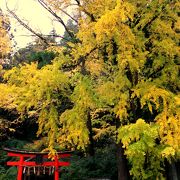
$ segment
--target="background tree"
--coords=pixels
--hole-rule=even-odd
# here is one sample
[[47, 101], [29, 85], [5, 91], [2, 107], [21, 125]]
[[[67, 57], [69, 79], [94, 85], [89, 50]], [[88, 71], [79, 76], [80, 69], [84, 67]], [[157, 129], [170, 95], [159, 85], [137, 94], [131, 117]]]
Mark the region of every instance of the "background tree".
[[[21, 64], [34, 62], [38, 62], [38, 67], [40, 68], [45, 65], [51, 63], [51, 59], [52, 61], [55, 57], [55, 54], [58, 52], [47, 51], [47, 47], [45, 46], [44, 48], [44, 43], [37, 40], [33, 43], [32, 43], [25, 47], [20, 49], [16, 52], [14, 54], [11, 61], [12, 61], [11, 65], [13, 66], [17, 66]], [[54, 41], [53, 43], [55, 43]]]

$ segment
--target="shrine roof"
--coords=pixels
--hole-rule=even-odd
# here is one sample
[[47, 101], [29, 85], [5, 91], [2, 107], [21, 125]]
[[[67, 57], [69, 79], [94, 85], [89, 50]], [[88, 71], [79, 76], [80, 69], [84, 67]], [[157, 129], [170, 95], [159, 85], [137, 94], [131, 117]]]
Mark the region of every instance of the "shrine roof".
[[[39, 154], [43, 155], [47, 155], [50, 153], [48, 152], [44, 152], [36, 151], [22, 150], [14, 148], [6, 147], [4, 147], [3, 150], [8, 152], [22, 154], [27, 154], [38, 155]], [[57, 154], [70, 154], [74, 151], [57, 151]]]

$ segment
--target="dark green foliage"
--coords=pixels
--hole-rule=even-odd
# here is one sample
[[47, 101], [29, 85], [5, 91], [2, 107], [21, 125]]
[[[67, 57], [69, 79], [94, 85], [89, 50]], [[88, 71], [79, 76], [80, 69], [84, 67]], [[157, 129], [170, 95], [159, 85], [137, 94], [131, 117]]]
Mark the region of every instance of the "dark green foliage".
[[1, 168], [0, 171], [0, 180], [16, 180], [17, 170], [17, 168], [15, 167], [11, 167], [6, 171], [4, 171], [6, 172], [1, 174]]
[[17, 139], [13, 139], [13, 138], [9, 140], [8, 140], [3, 143], [2, 144], [1, 148], [2, 146], [7, 147], [11, 147], [19, 149], [22, 149], [24, 146], [25, 145], [29, 142], [28, 141]]
[[15, 167], [8, 167], [6, 166], [6, 162], [11, 160], [15, 158], [8, 157], [7, 154], [8, 153], [3, 150], [3, 147], [11, 147], [19, 149], [23, 149], [21, 148], [25, 147], [23, 146], [29, 142], [21, 140], [15, 139], [11, 139], [4, 142], [1, 142], [0, 151], [0, 180], [16, 180], [17, 170], [17, 168]]
[[94, 157], [90, 156], [86, 157], [79, 157], [78, 155], [74, 155], [72, 158], [71, 162], [71, 166], [66, 168], [62, 168], [62, 173], [63, 171], [61, 178], [63, 180], [86, 180], [89, 178], [108, 178], [113, 180], [117, 179], [117, 173], [116, 162], [115, 149], [111, 147], [107, 147], [109, 148], [99, 149], [98, 149], [95, 156]]
[[38, 62], [38, 67], [39, 69], [46, 65], [51, 63], [51, 62], [55, 57], [56, 56], [54, 52], [42, 51], [40, 52], [31, 53], [28, 58], [29, 61], [31, 62], [35, 61]]

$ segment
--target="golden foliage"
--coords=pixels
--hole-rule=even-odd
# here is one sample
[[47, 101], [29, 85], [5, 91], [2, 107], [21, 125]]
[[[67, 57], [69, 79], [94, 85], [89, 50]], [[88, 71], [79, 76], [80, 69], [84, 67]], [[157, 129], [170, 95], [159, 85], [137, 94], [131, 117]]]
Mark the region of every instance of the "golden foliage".
[[[89, 132], [87, 126], [87, 121], [90, 113], [94, 111], [98, 108], [108, 108], [110, 115], [116, 118], [121, 127], [118, 130], [118, 141], [122, 141], [127, 156], [132, 166], [131, 173], [136, 179], [153, 179], [162, 178], [162, 172], [161, 163], [166, 159], [174, 158], [179, 151], [180, 140], [179, 79], [179, 48], [178, 21], [177, 11], [178, 3], [174, 2], [156, 0], [147, 2], [145, 1], [138, 2], [134, 0], [117, 1], [113, 0], [82, 0], [76, 9], [79, 13], [78, 20], [78, 31], [77, 35], [78, 43], [68, 43], [69, 49], [67, 56], [59, 55], [54, 61], [52, 65], [48, 65], [38, 70], [35, 64], [20, 66], [20, 68], [14, 68], [8, 72], [4, 76], [7, 81], [7, 85], [1, 84], [0, 89], [1, 95], [4, 90], [4, 97], [0, 97], [0, 105], [16, 107], [19, 112], [23, 114], [27, 112], [32, 115], [32, 107], [40, 117], [38, 118], [39, 128], [38, 135], [43, 134], [48, 137], [49, 150], [54, 153], [54, 143], [58, 142], [61, 146], [71, 148], [85, 149], [89, 142]], [[117, 133], [115, 125], [111, 125], [102, 119], [100, 123], [101, 128], [97, 127], [93, 128], [95, 134], [93, 138], [98, 139], [106, 135], [113, 137]], [[50, 0], [46, 2], [52, 3], [53, 8], [57, 10], [71, 6], [74, 1], [64, 0], [60, 0], [52, 1]], [[67, 72], [63, 73], [63, 64], [75, 67], [72, 75], [67, 76]], [[64, 110], [61, 96], [68, 98], [72, 106]], [[61, 54], [61, 53], [67, 54], [66, 49], [57, 48], [52, 47], [49, 49]], [[68, 89], [71, 83], [72, 89]], [[62, 107], [63, 112], [59, 113]]]
[[178, 102], [178, 97], [177, 97], [171, 93], [164, 89], [159, 88], [154, 85], [149, 84], [145, 84], [145, 86], [143, 86], [133, 92], [139, 97], [141, 97], [141, 105], [143, 108], [146, 104], [148, 107], [150, 112], [153, 113], [154, 110], [158, 111], [159, 113], [155, 120], [159, 126], [159, 132], [162, 143], [165, 144], [172, 146], [173, 148], [178, 150], [180, 145], [180, 140], [179, 136], [180, 124], [179, 114], [180, 112]]
[[49, 137], [48, 138], [49, 150], [52, 150], [56, 141], [57, 137], [59, 120], [59, 116], [57, 108], [61, 103], [58, 97], [61, 95], [66, 96], [68, 93], [68, 89], [67, 76], [61, 71], [59, 69], [61, 63], [55, 61], [52, 65], [48, 65], [41, 69], [37, 69], [37, 64], [33, 63], [18, 67], [20, 68], [15, 67], [5, 73], [4, 77], [7, 81], [7, 84], [0, 84], [0, 93], [3, 93], [3, 96], [0, 97], [0, 103], [1, 107], [8, 108], [16, 108], [17, 110], [22, 116], [27, 113], [29, 116], [33, 116], [33, 114], [38, 114], [38, 119], [39, 129], [36, 135], [45, 134]]
[[10, 40], [6, 25], [7, 24], [9, 23], [8, 19], [5, 15], [4, 16], [0, 10], [0, 56], [4, 57], [6, 55], [10, 52], [11, 48]]

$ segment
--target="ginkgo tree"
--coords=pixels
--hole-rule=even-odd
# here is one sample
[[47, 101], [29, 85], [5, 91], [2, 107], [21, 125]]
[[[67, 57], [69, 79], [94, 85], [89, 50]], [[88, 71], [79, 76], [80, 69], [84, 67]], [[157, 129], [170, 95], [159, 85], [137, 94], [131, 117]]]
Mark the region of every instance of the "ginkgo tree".
[[[160, 173], [163, 164], [156, 166], [157, 162], [166, 158], [176, 158], [179, 152], [179, 97], [179, 82], [178, 78], [179, 74], [178, 65], [179, 50], [178, 43], [178, 21], [177, 11], [179, 4], [175, 1], [171, 2], [167, 1], [162, 2], [158, 1], [146, 2], [138, 3], [134, 1], [106, 1], [97, 1], [93, 2], [81, 1], [84, 9], [89, 10], [87, 16], [80, 21], [80, 28], [77, 36], [81, 41], [79, 44], [73, 45], [74, 49], [72, 53], [75, 63], [80, 61], [81, 69], [94, 79], [94, 87], [99, 95], [99, 99], [102, 105], [101, 107], [107, 109], [119, 119], [118, 133], [122, 129], [123, 135], [118, 135], [119, 141], [125, 144], [126, 133], [123, 131], [123, 127], [127, 125], [133, 126], [140, 117], [153, 128], [154, 124], [158, 126], [156, 136], [154, 136], [154, 142], [159, 141], [156, 145], [162, 150], [159, 153], [159, 158], [153, 160], [156, 153], [155, 147], [151, 158], [148, 151], [144, 152], [145, 159], [136, 166], [135, 160], [131, 161], [132, 165], [131, 175], [137, 178], [147, 179], [152, 177], [161, 178], [164, 172]], [[140, 140], [137, 137], [135, 141], [131, 138], [128, 140], [132, 143]], [[124, 145], [126, 155], [129, 149]], [[128, 158], [133, 159], [133, 154], [128, 156]], [[148, 166], [152, 168], [152, 172], [149, 171]], [[121, 173], [118, 178], [123, 178]], [[150, 158], [147, 163], [146, 158]], [[145, 168], [147, 165], [147, 172]]]
[[[179, 35], [179, 23], [178, 14], [179, 2], [175, 0], [171, 1], [167, 0], [163, 1], [157, 0], [148, 1], [144, 0], [140, 1], [128, 0], [123, 1], [117, 0], [97, 0], [89, 1], [85, 0], [63, 1], [54, 1], [46, 0], [47, 5], [58, 12], [70, 7], [74, 7], [77, 19], [75, 19], [78, 24], [78, 31], [76, 35], [76, 41], [69, 41], [69, 49], [63, 48], [52, 64], [46, 66], [41, 69], [37, 69], [36, 64], [27, 65], [15, 68], [5, 74], [6, 84], [1, 84], [0, 88], [3, 89], [6, 85], [9, 92], [6, 96], [1, 97], [0, 102], [3, 107], [15, 107], [22, 115], [26, 114], [37, 113], [39, 126], [38, 135], [43, 134], [48, 137], [48, 149], [54, 154], [54, 146], [56, 142], [62, 146], [67, 148], [81, 149], [85, 150], [90, 144], [93, 149], [93, 141], [99, 138], [106, 137], [111, 138], [118, 147], [117, 151], [119, 160], [118, 179], [128, 179], [127, 166], [125, 156], [129, 162], [130, 174], [134, 179], [161, 179], [165, 176], [164, 167], [165, 160], [171, 161], [179, 158], [179, 150], [180, 140], [179, 136], [180, 122], [180, 114], [179, 106], [180, 102], [179, 89], [179, 49], [178, 45]], [[98, 120], [96, 115], [100, 112], [107, 112], [109, 121], [101, 115]], [[7, 106], [7, 99], [9, 103]]]

